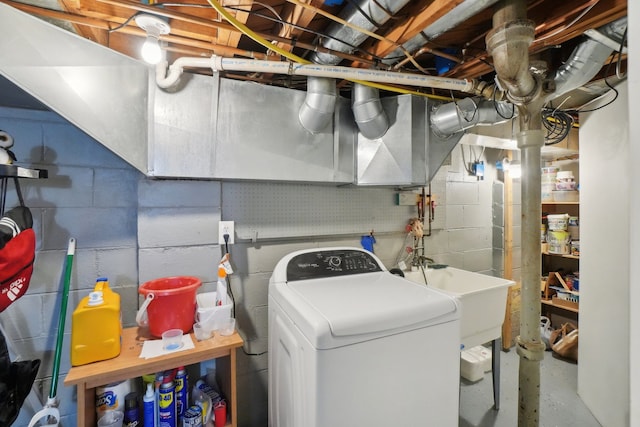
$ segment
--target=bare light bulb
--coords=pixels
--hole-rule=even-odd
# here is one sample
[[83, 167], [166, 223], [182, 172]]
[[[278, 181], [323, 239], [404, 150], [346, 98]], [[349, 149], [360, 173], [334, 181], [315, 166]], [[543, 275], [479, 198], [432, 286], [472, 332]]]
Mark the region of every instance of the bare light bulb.
[[163, 53], [159, 43], [159, 37], [170, 33], [170, 27], [168, 23], [156, 16], [147, 14], [136, 15], [135, 20], [137, 25], [146, 32], [146, 39], [142, 47], [141, 52], [142, 59], [148, 63], [153, 64], [158, 64], [163, 58]]
[[141, 52], [142, 57], [147, 63], [156, 65], [155, 64], [159, 63], [162, 58], [162, 52], [160, 47], [158, 38], [151, 35], [148, 35], [142, 47]]

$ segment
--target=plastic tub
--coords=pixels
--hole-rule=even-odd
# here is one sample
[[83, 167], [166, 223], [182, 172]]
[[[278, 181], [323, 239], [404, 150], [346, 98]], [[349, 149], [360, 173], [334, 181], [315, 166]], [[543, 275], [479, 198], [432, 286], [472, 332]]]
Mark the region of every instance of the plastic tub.
[[576, 182], [574, 181], [559, 181], [555, 183], [555, 187], [554, 190], [561, 191], [575, 190], [576, 188]]
[[553, 231], [559, 230], [566, 231], [568, 226], [568, 222], [569, 214], [548, 214], [547, 217], [548, 230]]
[[574, 191], [568, 190], [566, 191], [552, 191], [553, 199], [556, 202], [579, 202], [579, 191]]
[[570, 171], [558, 171], [556, 175], [556, 179], [559, 181], [564, 181], [573, 180], [574, 178], [573, 173]]
[[145, 302], [138, 313], [137, 320], [139, 325], [145, 326], [144, 321], [140, 322], [145, 309], [149, 320], [145, 323], [149, 328], [149, 332], [156, 337], [161, 337], [164, 332], [171, 329], [180, 329], [185, 333], [190, 331], [194, 322], [196, 307], [196, 292], [202, 283], [199, 278], [188, 276], [178, 276], [156, 279], [146, 282], [139, 287], [138, 292], [146, 297]]
[[541, 198], [542, 202], [549, 202], [553, 201], [553, 195], [552, 193], [555, 189], [555, 184], [556, 183], [553, 182], [549, 183], [542, 183], [541, 188]]

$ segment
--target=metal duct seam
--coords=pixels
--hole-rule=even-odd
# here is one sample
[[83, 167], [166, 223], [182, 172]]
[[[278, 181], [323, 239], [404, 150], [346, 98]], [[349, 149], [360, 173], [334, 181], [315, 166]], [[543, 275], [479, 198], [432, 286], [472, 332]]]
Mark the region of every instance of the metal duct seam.
[[352, 93], [352, 109], [356, 123], [362, 135], [369, 139], [375, 139], [383, 137], [389, 128], [389, 122], [379, 97], [379, 93], [378, 89], [359, 84], [355, 84]]
[[299, 111], [298, 117], [301, 125], [307, 130], [313, 134], [317, 134], [327, 127], [333, 118], [337, 96], [336, 82], [334, 79], [318, 77], [308, 77], [307, 82], [307, 95], [304, 102]]

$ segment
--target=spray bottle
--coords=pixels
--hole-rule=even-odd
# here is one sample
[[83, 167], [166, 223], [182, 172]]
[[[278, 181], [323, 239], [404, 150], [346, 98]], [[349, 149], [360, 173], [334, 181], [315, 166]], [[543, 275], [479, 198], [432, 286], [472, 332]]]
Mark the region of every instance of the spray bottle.
[[156, 427], [156, 400], [154, 388], [154, 383], [147, 383], [147, 388], [145, 393], [143, 397], [143, 422], [144, 427]]

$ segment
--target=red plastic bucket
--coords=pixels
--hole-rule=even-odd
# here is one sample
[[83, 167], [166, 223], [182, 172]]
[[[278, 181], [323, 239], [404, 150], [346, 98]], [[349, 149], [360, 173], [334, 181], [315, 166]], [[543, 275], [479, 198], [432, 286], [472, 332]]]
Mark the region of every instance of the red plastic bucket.
[[[145, 303], [140, 310], [142, 312], [145, 304], [147, 314], [149, 331], [154, 337], [161, 337], [163, 332], [170, 329], [180, 329], [185, 333], [189, 332], [193, 326], [196, 307], [196, 292], [202, 283], [199, 278], [188, 276], [178, 276], [155, 279], [144, 283], [139, 287], [138, 292], [146, 297]], [[144, 313], [138, 313], [139, 318]]]

